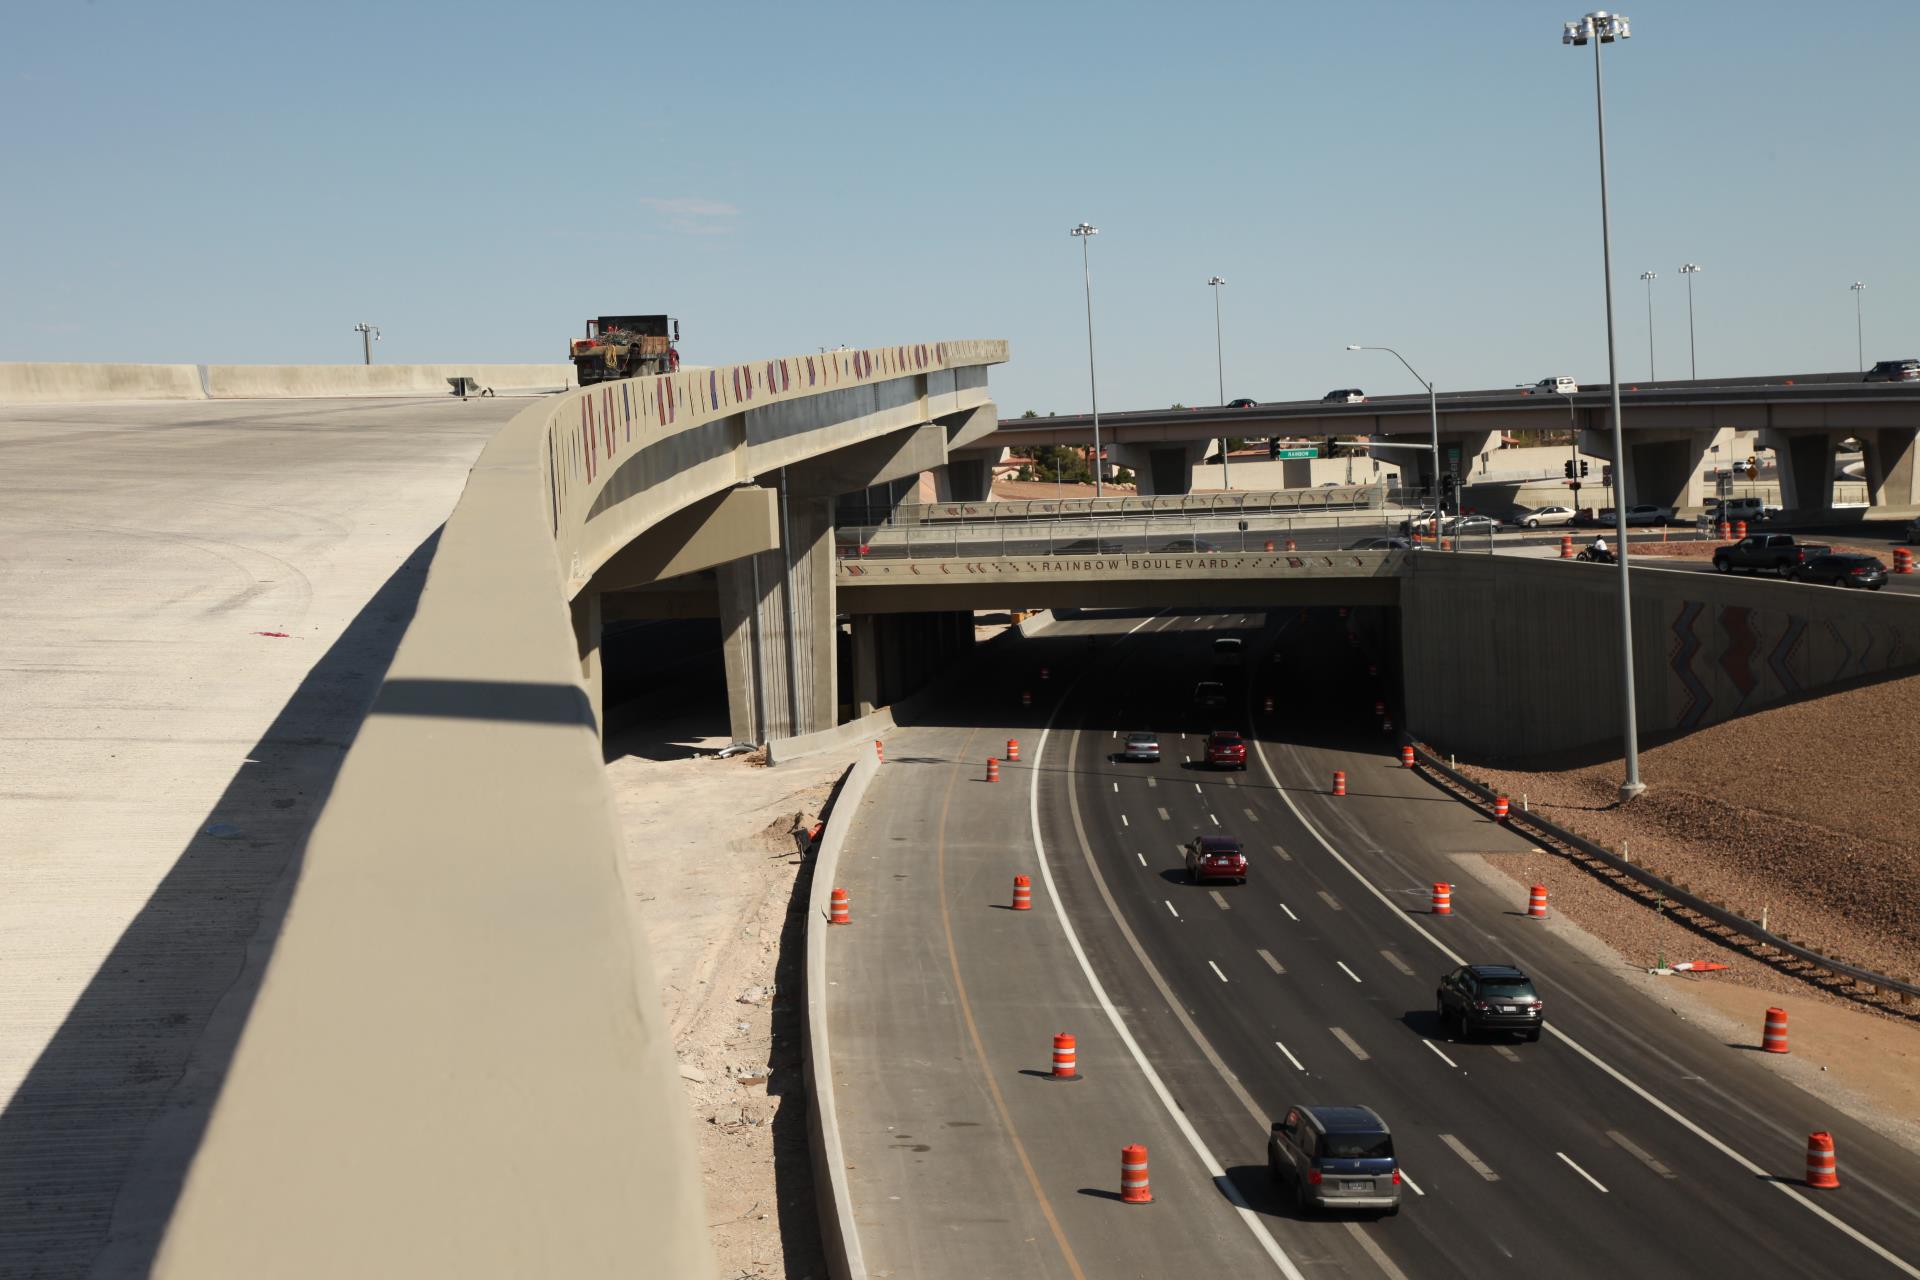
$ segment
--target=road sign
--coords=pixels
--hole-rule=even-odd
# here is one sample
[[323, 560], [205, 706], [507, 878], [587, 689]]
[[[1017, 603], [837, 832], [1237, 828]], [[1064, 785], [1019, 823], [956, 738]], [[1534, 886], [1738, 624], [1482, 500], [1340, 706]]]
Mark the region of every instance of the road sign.
[[1317, 447], [1307, 447], [1305, 448], [1283, 448], [1274, 452], [1274, 458], [1280, 460], [1316, 459], [1320, 453]]

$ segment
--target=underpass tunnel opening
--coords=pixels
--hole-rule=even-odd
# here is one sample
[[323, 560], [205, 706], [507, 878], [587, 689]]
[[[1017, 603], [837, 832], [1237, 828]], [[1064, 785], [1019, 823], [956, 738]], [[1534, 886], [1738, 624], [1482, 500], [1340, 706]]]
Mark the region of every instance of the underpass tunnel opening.
[[[731, 741], [728, 686], [723, 634], [717, 608], [712, 607], [711, 574], [706, 577], [707, 608], [696, 616], [618, 617], [604, 621], [600, 641], [604, 753], [608, 760], [626, 756], [655, 760], [684, 758], [721, 747]], [[686, 609], [686, 590], [673, 591], [671, 608], [677, 613]], [[665, 603], [666, 592], [654, 593], [621, 593], [623, 598], [655, 594]], [[648, 606], [638, 601], [623, 609], [639, 613]], [[664, 586], [686, 586], [677, 580]]]

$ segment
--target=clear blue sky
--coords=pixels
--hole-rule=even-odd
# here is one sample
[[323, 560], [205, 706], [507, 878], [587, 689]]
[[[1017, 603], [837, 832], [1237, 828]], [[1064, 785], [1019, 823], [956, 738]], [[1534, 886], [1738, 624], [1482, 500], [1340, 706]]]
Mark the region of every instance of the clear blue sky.
[[[584, 317], [603, 311], [671, 311], [691, 363], [931, 338], [1008, 337], [1015, 360], [993, 376], [1003, 412], [1085, 410], [1088, 390], [1077, 221], [1094, 221], [1094, 303], [1104, 409], [1215, 402], [1212, 274], [1224, 275], [1226, 395], [1278, 400], [1351, 384], [1382, 393], [1418, 389], [1390, 356], [1343, 351], [1347, 341], [1394, 345], [1443, 388], [1496, 386], [1561, 373], [1604, 377], [1591, 53], [1559, 44], [1560, 22], [1585, 10], [1530, 1], [1189, 4], [981, 2], [964, 5], [348, 3], [300, 6], [102, 1], [10, 5], [0, 57], [0, 360], [355, 361], [360, 319], [384, 326], [378, 361], [556, 360]], [[1686, 371], [1685, 261], [1694, 259], [1701, 375], [1852, 368], [1855, 278], [1866, 281], [1866, 360], [1920, 354], [1915, 124], [1920, 118], [1920, 3], [1856, 0], [1833, 6], [1662, 0], [1629, 8], [1636, 37], [1606, 51], [1622, 374], [1646, 377], [1645, 269], [1653, 269], [1660, 373]]]

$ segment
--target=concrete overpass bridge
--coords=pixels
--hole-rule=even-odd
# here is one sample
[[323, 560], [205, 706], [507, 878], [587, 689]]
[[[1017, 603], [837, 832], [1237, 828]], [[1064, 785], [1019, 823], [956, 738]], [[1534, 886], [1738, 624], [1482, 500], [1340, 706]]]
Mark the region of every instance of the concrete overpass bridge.
[[[1715, 453], [1730, 465], [1734, 437], [1753, 432], [1760, 449], [1774, 452], [1784, 506], [1815, 513], [1831, 505], [1830, 486], [1840, 440], [1852, 438], [1861, 442], [1866, 486], [1871, 506], [1920, 506], [1920, 383], [1863, 382], [1860, 375], [1827, 373], [1623, 385], [1622, 414], [1628, 449], [1624, 502], [1698, 507], [1710, 495]], [[1361, 434], [1396, 445], [1423, 444], [1430, 438], [1430, 411], [1426, 395], [1371, 397], [1366, 403], [1278, 402], [1247, 409], [1209, 408], [1101, 414], [1101, 429], [1111, 462], [1134, 469], [1144, 495], [1182, 493], [1211, 441], [1226, 436], [1316, 437]], [[1541, 394], [1520, 388], [1446, 393], [1436, 398], [1444, 466], [1470, 485], [1489, 471], [1502, 434], [1520, 430], [1578, 430], [1583, 453], [1612, 457], [1610, 393], [1605, 385], [1585, 385], [1575, 396]], [[1005, 420], [981, 443], [989, 449], [1023, 449], [1037, 444], [1089, 446], [1092, 436], [1091, 416]], [[1430, 453], [1398, 446], [1380, 454], [1401, 466], [1409, 489], [1431, 486]]]

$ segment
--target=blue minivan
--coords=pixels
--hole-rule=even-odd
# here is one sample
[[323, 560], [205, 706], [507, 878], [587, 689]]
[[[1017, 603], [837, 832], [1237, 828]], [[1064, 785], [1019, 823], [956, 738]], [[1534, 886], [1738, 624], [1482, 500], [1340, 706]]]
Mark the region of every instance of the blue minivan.
[[1293, 1183], [1296, 1204], [1304, 1211], [1314, 1209], [1368, 1210], [1383, 1216], [1398, 1214], [1401, 1198], [1401, 1179], [1388, 1126], [1371, 1108], [1355, 1105], [1296, 1105], [1271, 1126], [1268, 1149], [1269, 1170], [1277, 1181]]

